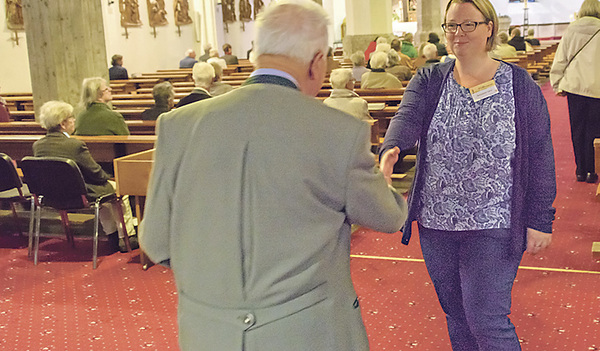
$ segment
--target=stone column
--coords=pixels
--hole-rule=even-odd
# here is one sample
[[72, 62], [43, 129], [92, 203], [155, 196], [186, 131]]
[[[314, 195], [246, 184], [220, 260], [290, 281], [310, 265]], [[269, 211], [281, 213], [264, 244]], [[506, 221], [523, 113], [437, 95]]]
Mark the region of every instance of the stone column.
[[433, 0], [429, 1], [419, 1], [417, 7], [417, 31], [414, 36], [414, 46], [418, 48], [421, 43], [427, 42], [429, 33], [434, 32], [438, 34], [441, 42], [444, 42], [445, 34], [441, 28], [444, 18], [445, 7], [448, 1], [446, 0]]
[[105, 42], [101, 1], [63, 0], [42, 1], [38, 0], [23, 0], [23, 9], [26, 32], [34, 106], [37, 112], [43, 103], [50, 100], [62, 100], [75, 106], [79, 102], [82, 80], [87, 77], [99, 76], [108, 80], [108, 67]]
[[372, 0], [368, 1], [362, 0], [346, 0], [346, 35], [343, 40], [344, 52], [345, 56], [349, 56], [354, 52], [358, 50], [364, 51], [368, 47], [369, 43], [379, 36], [383, 36], [388, 37], [391, 41], [392, 35], [392, 0]]

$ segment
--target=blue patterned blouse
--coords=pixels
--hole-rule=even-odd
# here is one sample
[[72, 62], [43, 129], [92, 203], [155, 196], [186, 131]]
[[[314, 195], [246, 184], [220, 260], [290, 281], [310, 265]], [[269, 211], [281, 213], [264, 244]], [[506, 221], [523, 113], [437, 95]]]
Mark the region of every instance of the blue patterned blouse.
[[512, 184], [512, 172], [511, 161], [515, 148], [515, 103], [513, 94], [512, 71], [507, 64], [501, 63], [494, 77], [499, 93], [475, 102], [468, 90], [457, 83], [451, 72], [445, 82], [442, 94], [428, 131], [425, 168], [425, 182], [421, 198], [422, 208], [419, 220], [423, 226], [433, 229], [455, 231], [510, 228], [510, 203]]

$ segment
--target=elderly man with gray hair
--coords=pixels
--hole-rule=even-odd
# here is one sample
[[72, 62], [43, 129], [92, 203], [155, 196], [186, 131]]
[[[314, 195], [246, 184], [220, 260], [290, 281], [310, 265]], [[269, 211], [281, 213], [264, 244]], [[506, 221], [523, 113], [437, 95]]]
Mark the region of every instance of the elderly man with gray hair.
[[329, 106], [352, 115], [361, 120], [370, 120], [372, 119], [369, 113], [367, 101], [354, 92], [354, 81], [351, 69], [336, 69], [331, 72], [330, 79], [333, 88], [330, 97], [324, 100], [324, 103]]
[[188, 49], [185, 54], [185, 56], [181, 61], [180, 59], [179, 68], [192, 68], [194, 64], [198, 62], [195, 58], [196, 56], [196, 52], [192, 49]]
[[153, 88], [153, 97], [155, 101], [155, 106], [146, 110], [142, 112], [141, 117], [142, 120], [156, 120], [160, 114], [170, 111], [174, 106], [174, 99], [175, 95], [173, 85], [168, 81], [156, 84]]
[[401, 81], [395, 76], [385, 71], [388, 63], [388, 52], [376, 52], [371, 55], [371, 72], [364, 73], [361, 79], [361, 89], [369, 89], [382, 88], [387, 89], [402, 88], [403, 86]]
[[228, 93], [163, 114], [158, 119], [156, 148], [141, 236], [142, 247], [152, 260], [172, 267], [178, 292], [179, 343], [182, 350], [211, 350], [362, 351], [370, 349], [357, 298], [350, 276], [350, 226], [354, 223], [392, 234], [397, 231], [406, 215], [406, 201], [389, 186], [377, 168], [370, 150], [369, 125], [347, 114], [328, 107], [314, 98], [322, 86], [327, 67], [328, 33], [328, 16], [321, 6], [311, 0], [283, 0], [271, 3], [258, 17], [255, 24], [256, 69], [243, 86]]
[[209, 90], [215, 76], [215, 72], [213, 67], [211, 64], [204, 62], [200, 62], [195, 64], [193, 68], [192, 75], [195, 85], [195, 86], [191, 93], [182, 99], [177, 103], [175, 107], [179, 108], [188, 104], [206, 99], [211, 97]]

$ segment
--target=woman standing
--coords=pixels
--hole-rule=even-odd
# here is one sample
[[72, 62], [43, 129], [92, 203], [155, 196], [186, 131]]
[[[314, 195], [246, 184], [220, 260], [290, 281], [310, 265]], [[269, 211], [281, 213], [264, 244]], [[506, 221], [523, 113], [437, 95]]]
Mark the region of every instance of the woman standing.
[[493, 48], [498, 26], [497, 15], [489, 0], [450, 0], [446, 8], [444, 28], [448, 45], [456, 59], [428, 66], [420, 70], [408, 85], [401, 104], [387, 131], [381, 154], [382, 169], [386, 177], [390, 177], [399, 152], [419, 144], [416, 175], [409, 197], [409, 215], [403, 230], [403, 244], [409, 244], [412, 222], [417, 220], [423, 256], [447, 320], [449, 335], [454, 350], [521, 350], [514, 326], [509, 319], [512, 287], [524, 250], [534, 254], [550, 245], [556, 188], [549, 116], [544, 98], [539, 88], [526, 71], [514, 65], [491, 59], [488, 54]]
[[595, 168], [594, 149], [593, 144], [594, 138], [600, 137], [600, 76], [600, 66], [597, 61], [600, 50], [600, 2], [596, 0], [585, 0], [582, 5], [578, 14], [578, 19], [569, 25], [557, 49], [550, 73], [550, 78], [554, 91], [561, 96], [567, 96], [571, 129], [571, 133], [576, 165], [576, 180], [582, 182], [595, 183], [598, 179]]

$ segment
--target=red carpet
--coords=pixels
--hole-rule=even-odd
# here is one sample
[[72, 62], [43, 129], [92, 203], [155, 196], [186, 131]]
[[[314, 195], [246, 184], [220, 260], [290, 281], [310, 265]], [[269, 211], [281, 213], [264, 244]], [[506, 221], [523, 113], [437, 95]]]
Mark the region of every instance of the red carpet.
[[[90, 241], [78, 241], [77, 249], [72, 249], [59, 239], [46, 239], [41, 246], [41, 263], [36, 267], [27, 258], [26, 240], [7, 235], [0, 235], [0, 350], [14, 351], [37, 350], [177, 350], [176, 297], [171, 271], [158, 266], [142, 272], [137, 253], [102, 255], [98, 270], [91, 270]], [[591, 258], [592, 241], [600, 241], [600, 204], [595, 198], [595, 185], [575, 182], [566, 100], [555, 97], [547, 83], [543, 88], [551, 113], [558, 179], [557, 216], [552, 247], [542, 255], [524, 257], [513, 292], [512, 318], [524, 350], [540, 350], [583, 351], [600, 350], [600, 259]], [[352, 272], [373, 351], [425, 350], [450, 350], [444, 317], [422, 260], [417, 234], [408, 246], [401, 245], [399, 234], [389, 235], [360, 228], [353, 238]]]

